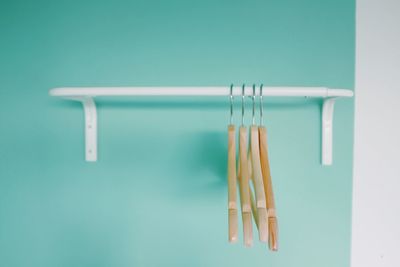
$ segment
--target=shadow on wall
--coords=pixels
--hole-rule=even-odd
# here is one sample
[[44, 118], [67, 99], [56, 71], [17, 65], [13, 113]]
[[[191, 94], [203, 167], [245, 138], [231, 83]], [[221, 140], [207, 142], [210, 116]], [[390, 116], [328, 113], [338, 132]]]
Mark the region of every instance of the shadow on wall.
[[[209, 188], [216, 188], [225, 187], [226, 181], [226, 175], [227, 157], [226, 153], [227, 149], [227, 141], [225, 132], [214, 132], [207, 132], [193, 133], [180, 136], [181, 141], [185, 147], [181, 150], [186, 160], [181, 170], [197, 179], [204, 179], [202, 180], [195, 180], [192, 186], [196, 187], [199, 185], [207, 186]], [[194, 179], [190, 179], [192, 183]]]
[[[100, 136], [100, 155], [98, 164], [104, 164], [117, 169], [123, 166], [119, 171], [124, 170], [128, 173], [134, 170], [138, 173], [147, 173], [150, 178], [146, 183], [152, 183], [159, 182], [165, 179], [163, 173], [169, 173], [168, 180], [175, 184], [173, 193], [178, 197], [202, 198], [206, 195], [219, 194], [226, 191], [227, 145], [227, 136], [226, 125], [221, 125], [218, 130], [196, 130], [179, 132], [172, 131], [161, 135], [155, 131], [148, 131], [141, 127], [125, 127], [120, 131], [101, 131]], [[97, 105], [104, 113], [108, 109], [116, 109], [120, 110], [129, 109], [145, 110], [154, 109], [210, 110], [210, 109], [229, 110], [229, 101], [220, 99], [200, 98], [195, 100], [179, 98], [180, 100], [155, 97], [154, 100], [146, 97], [140, 99], [126, 98], [99, 99]], [[294, 98], [288, 99], [275, 98], [264, 102], [265, 111], [271, 110], [275, 111], [291, 109], [303, 109], [305, 105], [321, 105], [321, 99], [306, 98]], [[81, 104], [74, 101], [55, 101], [51, 104], [67, 110], [72, 107], [75, 111], [82, 109]], [[236, 98], [235, 105], [235, 118], [240, 115], [240, 98]], [[246, 100], [246, 114], [250, 116], [251, 108], [251, 99]], [[123, 126], [123, 122], [109, 122], [110, 128], [112, 123]], [[106, 122], [98, 127], [107, 127]], [[152, 143], [150, 150], [146, 144]]]
[[[213, 99], [206, 97], [199, 97], [194, 100], [193, 97], [179, 97], [179, 101], [175, 96], [173, 99], [166, 97], [156, 97], [152, 98], [146, 97], [134, 98], [125, 97], [127, 98], [113, 97], [112, 98], [102, 99], [96, 99], [96, 104], [98, 108], [115, 109], [121, 109], [125, 108], [134, 109], [141, 109], [145, 110], [150, 109], [186, 109], [207, 110], [214, 109], [229, 110], [229, 100], [225, 98]], [[270, 109], [276, 110], [283, 109], [287, 110], [294, 109], [300, 109], [304, 107], [304, 105], [321, 105], [321, 99], [317, 98], [286, 98], [276, 97], [272, 98], [264, 97], [263, 102], [263, 108], [267, 111]], [[51, 101], [50, 105], [60, 108], [60, 107], [69, 108], [77, 108], [81, 107], [81, 103], [74, 101], [67, 101], [58, 99], [60, 101]], [[241, 97], [235, 97], [234, 102], [234, 107], [239, 111], [241, 107]], [[250, 112], [252, 101], [250, 97], [245, 98], [246, 112]], [[256, 98], [256, 107], [259, 108], [259, 98]]]

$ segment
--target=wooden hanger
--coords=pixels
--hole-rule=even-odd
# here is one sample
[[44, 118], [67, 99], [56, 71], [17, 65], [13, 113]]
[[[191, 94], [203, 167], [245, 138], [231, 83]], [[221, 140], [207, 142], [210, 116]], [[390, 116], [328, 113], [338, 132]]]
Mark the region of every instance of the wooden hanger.
[[239, 168], [238, 175], [240, 192], [240, 196], [242, 215], [244, 244], [247, 248], [253, 245], [253, 241], [252, 218], [249, 181], [249, 173], [247, 153], [247, 145], [248, 141], [247, 134], [247, 129], [244, 125], [244, 112], [245, 84], [242, 87], [242, 125], [239, 129]]
[[237, 242], [238, 238], [238, 222], [237, 199], [237, 185], [236, 162], [236, 133], [235, 126], [233, 123], [233, 85], [231, 85], [230, 90], [230, 123], [228, 126], [228, 230], [228, 238], [229, 242], [233, 243]]
[[[253, 168], [252, 155], [251, 151], [249, 150], [248, 157], [248, 161], [249, 175], [251, 182], [252, 180], [253, 190], [251, 186], [250, 187], [250, 194], [251, 208], [254, 220], [257, 228], [259, 232], [259, 237], [260, 241], [265, 242], [267, 242], [268, 238], [268, 225], [267, 210], [264, 208], [262, 212], [261, 211], [262, 220], [260, 220], [257, 204], [256, 203], [254, 189], [256, 185], [254, 178]], [[264, 193], [264, 187], [262, 184], [262, 190]], [[261, 231], [260, 228], [260, 221], [262, 226]]]
[[274, 197], [272, 185], [272, 182], [268, 157], [267, 137], [266, 128], [262, 126], [259, 127], [260, 148], [261, 164], [263, 176], [265, 192], [266, 192], [266, 201], [268, 213], [269, 242], [270, 249], [274, 251], [278, 250], [278, 229], [276, 213]]
[[228, 127], [228, 216], [229, 238], [229, 242], [233, 243], [238, 241], [238, 223], [237, 198], [237, 190], [236, 161], [236, 143], [235, 126], [231, 124]]
[[258, 127], [254, 125], [250, 129], [250, 145], [252, 168], [252, 179], [256, 198], [256, 202], [259, 236], [259, 240], [262, 242], [268, 242], [268, 226], [267, 221], [268, 221], [266, 205], [266, 197], [264, 189], [263, 179], [260, 161], [259, 142]]
[[239, 130], [239, 159], [240, 169], [238, 177], [239, 178], [240, 196], [242, 212], [244, 243], [245, 246], [248, 247], [252, 246], [253, 242], [252, 218], [250, 194], [249, 179], [249, 175], [247, 153], [247, 130], [245, 126], [241, 126]]
[[269, 248], [274, 251], [278, 251], [278, 228], [274, 197], [272, 185], [272, 181], [268, 156], [267, 135], [267, 131], [262, 122], [263, 109], [262, 102], [262, 84], [260, 87], [260, 125], [258, 128], [259, 135], [260, 157], [264, 188], [266, 195], [266, 202], [268, 214], [268, 218], [269, 238], [268, 237]]
[[[256, 199], [255, 203], [256, 209], [253, 206], [253, 210], [257, 210], [257, 216], [253, 217], [257, 219], [257, 223], [259, 235], [259, 240], [262, 242], [267, 242], [268, 238], [268, 231], [266, 202], [266, 198], [264, 189], [261, 166], [260, 160], [258, 128], [255, 124], [255, 97], [256, 89], [254, 84], [253, 86], [253, 92], [252, 99], [253, 103], [252, 116], [252, 125], [250, 128], [250, 141], [249, 154], [250, 170], [251, 175], [250, 176], [252, 181]], [[253, 200], [253, 198], [250, 199]]]

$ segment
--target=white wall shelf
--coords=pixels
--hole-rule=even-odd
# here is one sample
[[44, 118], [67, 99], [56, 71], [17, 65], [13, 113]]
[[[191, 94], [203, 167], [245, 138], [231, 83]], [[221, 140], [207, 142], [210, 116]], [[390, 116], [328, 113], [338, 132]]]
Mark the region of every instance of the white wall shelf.
[[[230, 86], [225, 87], [67, 87], [50, 89], [49, 93], [51, 96], [58, 97], [81, 102], [83, 104], [85, 119], [85, 149], [86, 161], [92, 162], [97, 161], [97, 112], [94, 98], [99, 97], [126, 96], [224, 96], [228, 97], [230, 94]], [[353, 91], [344, 89], [333, 89], [322, 87], [263, 87], [263, 96], [268, 97], [300, 97], [323, 98], [322, 113], [322, 165], [332, 165], [333, 125], [334, 104], [336, 99], [342, 97], [353, 97]], [[233, 96], [242, 96], [242, 89], [240, 85], [233, 88]], [[252, 96], [253, 93], [252, 86], [245, 87], [245, 96]], [[256, 89], [256, 95], [260, 94]]]

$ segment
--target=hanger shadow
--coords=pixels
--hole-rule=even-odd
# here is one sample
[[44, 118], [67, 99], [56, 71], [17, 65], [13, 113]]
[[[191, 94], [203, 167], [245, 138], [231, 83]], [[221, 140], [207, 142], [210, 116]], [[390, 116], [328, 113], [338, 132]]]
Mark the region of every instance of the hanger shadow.
[[185, 147], [181, 152], [185, 157], [185, 164], [181, 165], [182, 175], [176, 179], [182, 180], [177, 184], [181, 184], [177, 188], [176, 195], [180, 197], [186, 197], [190, 198], [197, 197], [204, 197], [204, 194], [219, 195], [226, 189], [227, 183], [226, 179], [227, 157], [226, 153], [227, 149], [227, 137], [225, 131], [204, 131], [197, 133], [189, 133], [183, 134], [180, 138], [185, 143]]

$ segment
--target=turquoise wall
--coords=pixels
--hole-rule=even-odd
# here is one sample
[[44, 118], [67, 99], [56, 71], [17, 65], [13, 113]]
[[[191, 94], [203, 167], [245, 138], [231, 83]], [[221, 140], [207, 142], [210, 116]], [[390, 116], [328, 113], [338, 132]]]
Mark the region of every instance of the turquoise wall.
[[[172, 85], [222, 85], [263, 82], [268, 85], [325, 86], [340, 88], [354, 88], [354, 0], [213, 1], [19, 1], [3, 0], [0, 5], [0, 266], [69, 266], [241, 266], [328, 267], [349, 266], [352, 160], [353, 99], [340, 99], [336, 104], [334, 136], [334, 166], [325, 168], [320, 165], [320, 101], [304, 99], [267, 99], [265, 103], [265, 121], [269, 130], [271, 163], [280, 227], [280, 250], [277, 254], [267, 251], [266, 246], [257, 242], [251, 249], [245, 249], [241, 243], [233, 245], [227, 243], [226, 126], [228, 122], [228, 98], [200, 99], [106, 99], [99, 101], [99, 162], [86, 164], [84, 157], [83, 113], [80, 104], [48, 97], [48, 90], [53, 87], [75, 86]], [[240, 103], [236, 101], [235, 120], [239, 122]]]

